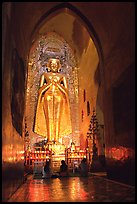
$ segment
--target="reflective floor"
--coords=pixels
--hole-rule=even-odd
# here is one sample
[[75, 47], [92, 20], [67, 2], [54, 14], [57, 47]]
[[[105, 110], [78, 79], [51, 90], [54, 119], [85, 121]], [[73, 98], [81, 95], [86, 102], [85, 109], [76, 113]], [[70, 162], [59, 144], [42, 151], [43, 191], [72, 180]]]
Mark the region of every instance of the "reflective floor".
[[102, 177], [97, 176], [81, 177], [58, 178], [46, 179], [33, 179], [33, 175], [29, 176], [27, 180], [16, 192], [10, 199], [8, 202], [134, 202], [135, 200], [135, 192], [134, 187], [121, 184], [117, 182], [111, 181]]

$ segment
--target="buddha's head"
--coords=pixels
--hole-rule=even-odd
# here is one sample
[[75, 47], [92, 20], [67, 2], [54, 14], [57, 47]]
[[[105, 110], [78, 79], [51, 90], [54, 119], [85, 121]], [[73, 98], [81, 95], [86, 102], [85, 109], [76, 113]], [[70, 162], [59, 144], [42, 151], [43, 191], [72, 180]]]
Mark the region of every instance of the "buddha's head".
[[50, 59], [49, 60], [49, 61], [47, 65], [50, 70], [50, 71], [54, 73], [59, 72], [60, 67], [61, 67], [60, 61], [61, 60], [52, 58]]

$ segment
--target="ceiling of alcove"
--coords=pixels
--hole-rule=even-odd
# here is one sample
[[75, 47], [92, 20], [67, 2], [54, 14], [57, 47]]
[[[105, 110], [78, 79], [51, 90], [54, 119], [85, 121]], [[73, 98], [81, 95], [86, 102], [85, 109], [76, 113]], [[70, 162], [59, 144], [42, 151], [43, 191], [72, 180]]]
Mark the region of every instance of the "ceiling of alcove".
[[[43, 25], [39, 30], [39, 34], [43, 34], [43, 33], [51, 31], [55, 31], [62, 35], [63, 35], [64, 39], [66, 39], [69, 43], [72, 42], [73, 25], [75, 18], [73, 16], [66, 13], [61, 13], [52, 18]], [[67, 21], [67, 25], [66, 23]]]
[[[114, 52], [115, 48], [117, 48], [116, 44], [121, 46], [119, 52], [125, 51], [124, 44], [128, 46], [132, 45], [134, 50], [134, 45], [135, 45], [134, 41], [135, 37], [134, 32], [135, 25], [134, 18], [134, 2], [94, 2], [64, 2], [67, 4], [77, 9], [86, 17], [94, 28], [101, 44], [104, 59], [107, 59], [112, 51]], [[20, 31], [24, 37], [26, 51], [28, 54], [28, 50], [30, 46], [32, 38], [31, 37], [35, 27], [41, 18], [46, 15], [50, 11], [65, 3], [63, 2], [6, 2], [13, 6], [13, 10], [16, 21], [13, 26], [15, 32], [15, 36]], [[126, 31], [128, 27], [128, 32]], [[18, 41], [18, 45], [20, 44]]]
[[92, 40], [89, 35], [88, 31], [86, 29], [84, 24], [82, 20], [80, 21], [73, 15], [63, 12], [62, 12], [53, 17], [44, 23], [39, 30], [35, 37], [37, 37], [44, 34], [48, 32], [54, 31], [63, 37], [69, 45], [73, 50], [75, 54], [78, 64], [80, 63], [80, 59], [82, 54], [88, 46], [89, 40], [93, 41]]
[[[61, 36], [68, 44], [72, 49], [74, 53], [75, 59], [77, 63], [77, 68], [81, 69], [80, 68], [80, 66], [82, 58], [83, 53], [85, 53], [89, 46], [89, 44], [92, 44], [93, 50], [93, 54], [95, 51], [95, 47], [93, 42], [84, 26], [85, 25], [82, 25], [80, 21], [79, 21], [73, 16], [66, 13], [60, 13], [49, 20], [40, 28], [38, 33], [34, 36], [38, 38], [39, 37], [45, 35], [48, 33], [53, 31], [54, 32]], [[34, 113], [32, 114], [30, 113], [32, 113], [31, 109], [28, 109], [30, 102], [26, 104], [26, 113], [28, 120], [28, 128], [32, 138], [32, 143], [33, 145], [36, 141], [37, 136], [36, 135], [32, 130], [33, 125], [32, 121], [34, 117]], [[94, 67], [92, 70], [93, 74], [90, 73], [93, 78], [93, 76], [95, 71]], [[76, 130], [78, 133], [78, 126]], [[33, 105], [35, 104], [31, 104], [31, 108]], [[80, 75], [79, 78], [81, 78]], [[92, 48], [91, 51], [92, 53]], [[66, 23], [67, 21], [67, 25]]]

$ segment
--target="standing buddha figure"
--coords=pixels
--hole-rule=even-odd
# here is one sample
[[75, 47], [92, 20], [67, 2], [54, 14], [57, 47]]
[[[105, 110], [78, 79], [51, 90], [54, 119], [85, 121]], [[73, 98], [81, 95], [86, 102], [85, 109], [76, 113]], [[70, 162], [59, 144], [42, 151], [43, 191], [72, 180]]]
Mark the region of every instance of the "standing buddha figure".
[[64, 74], [60, 73], [60, 69], [61, 65], [59, 59], [49, 59], [49, 61], [47, 65], [48, 69], [50, 72], [43, 73], [40, 80], [40, 86], [38, 92], [38, 100], [36, 109], [36, 113], [34, 127], [34, 132], [48, 139], [48, 142], [54, 141], [55, 142], [59, 142], [59, 141], [63, 136], [68, 135], [73, 132], [72, 131], [70, 115], [70, 107], [68, 95], [68, 88], [66, 78]]

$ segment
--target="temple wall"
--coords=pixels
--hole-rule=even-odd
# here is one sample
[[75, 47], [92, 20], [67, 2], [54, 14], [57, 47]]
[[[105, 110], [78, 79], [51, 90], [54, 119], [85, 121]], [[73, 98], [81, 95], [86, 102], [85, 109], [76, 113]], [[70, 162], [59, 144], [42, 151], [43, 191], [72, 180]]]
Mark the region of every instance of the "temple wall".
[[108, 177], [120, 181], [130, 184], [134, 185], [135, 173], [135, 123], [135, 79], [134, 55], [132, 52], [133, 47], [131, 50], [127, 48], [127, 52], [117, 51], [117, 56], [112, 56], [108, 63], [106, 63], [105, 82], [106, 88], [106, 92], [105, 96], [107, 99], [104, 104], [104, 113], [105, 135], [105, 151], [107, 166]]
[[[97, 68], [98, 64], [99, 61], [97, 52], [95, 47], [91, 39], [88, 35], [89, 41], [89, 42], [85, 48], [82, 55], [79, 67], [79, 107], [80, 129], [80, 141], [81, 147], [82, 149], [86, 147], [86, 142], [87, 134], [90, 123], [91, 117], [93, 112], [93, 108], [96, 108], [96, 104], [98, 88], [98, 84], [95, 81], [94, 75]], [[84, 89], [85, 91], [85, 101], [84, 98]], [[88, 111], [88, 107], [89, 105], [89, 109]]]
[[[98, 62], [97, 57], [97, 53], [93, 51], [92, 43], [89, 40], [89, 36], [85, 34], [84, 30], [78, 30], [77, 25], [74, 26], [76, 30], [73, 36], [72, 44], [78, 45], [79, 55], [79, 75], [80, 73], [79, 84], [80, 89], [79, 94], [80, 127], [81, 143], [83, 148], [86, 146], [85, 141], [93, 106], [99, 105], [104, 117], [104, 121], [99, 117], [104, 123], [105, 152], [107, 167], [106, 167], [109, 178], [128, 183], [134, 185], [135, 143], [134, 110], [134, 84], [135, 80], [134, 75], [134, 60], [135, 62], [134, 49], [135, 40], [134, 31], [134, 6], [133, 2], [105, 2], [100, 3], [94, 2], [89, 2], [88, 5], [84, 2], [71, 2], [71, 4], [81, 11], [91, 24], [95, 30], [101, 44], [104, 64], [101, 68], [101, 82], [99, 88], [95, 81], [90, 80], [93, 76], [91, 70], [96, 71]], [[7, 200], [10, 195], [20, 186], [23, 181], [24, 167], [23, 150], [24, 152], [24, 143], [22, 131], [22, 124], [23, 120], [25, 93], [24, 94], [26, 76], [25, 71], [29, 49], [33, 41], [32, 36], [34, 29], [40, 18], [49, 10], [55, 6], [60, 4], [60, 2], [6, 2], [3, 4], [2, 35], [2, 123], [2, 182], [3, 188], [2, 192], [3, 201]], [[87, 100], [90, 104], [90, 113], [87, 117]], [[86, 102], [83, 101], [83, 94], [84, 88], [86, 91]], [[122, 107], [120, 103], [121, 100], [124, 108], [118, 110], [117, 106]], [[131, 84], [130, 89], [126, 89], [128, 82]], [[123, 83], [124, 93], [121, 89]], [[83, 109], [83, 121], [81, 120]], [[14, 55], [16, 60], [12, 61]], [[17, 96], [15, 100], [13, 93]], [[115, 100], [118, 96], [119, 100]], [[127, 112], [123, 110], [128, 110]]]
[[[24, 96], [25, 84], [24, 73], [22, 61], [21, 56], [18, 51], [17, 44], [17, 39], [15, 33], [13, 32], [12, 21], [12, 6], [10, 2], [3, 5], [3, 14], [4, 16], [2, 24], [3, 28], [3, 51], [2, 58], [3, 62], [2, 79], [2, 200], [5, 201], [11, 196], [22, 183], [24, 178], [24, 141], [22, 131], [23, 114], [24, 110], [24, 106], [25, 94]], [[21, 39], [20, 31], [17, 34], [20, 39]], [[23, 49], [23, 45], [20, 41], [20, 45]]]

